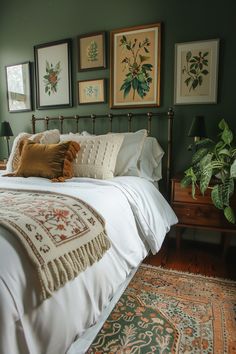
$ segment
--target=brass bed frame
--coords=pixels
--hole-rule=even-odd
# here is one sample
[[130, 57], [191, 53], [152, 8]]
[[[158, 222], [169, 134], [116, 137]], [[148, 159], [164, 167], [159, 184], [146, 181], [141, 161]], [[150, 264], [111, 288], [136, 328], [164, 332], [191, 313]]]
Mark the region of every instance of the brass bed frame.
[[76, 125], [76, 131], [79, 132], [79, 126], [81, 119], [85, 120], [86, 119], [92, 120], [92, 133], [95, 134], [96, 128], [96, 123], [97, 119], [104, 118], [109, 120], [109, 132], [113, 132], [113, 118], [127, 118], [128, 122], [128, 131], [131, 132], [132, 130], [132, 126], [133, 118], [141, 116], [147, 118], [147, 124], [146, 128], [149, 136], [151, 134], [152, 120], [153, 117], [163, 118], [167, 118], [168, 122], [167, 135], [167, 151], [165, 156], [167, 156], [166, 169], [166, 183], [165, 190], [166, 198], [169, 199], [170, 195], [170, 182], [172, 170], [172, 142], [173, 126], [174, 112], [171, 107], [167, 112], [149, 112], [143, 113], [139, 112], [119, 113], [95, 114], [85, 115], [63, 116], [62, 115], [51, 117], [47, 116], [43, 117], [37, 117], [34, 115], [32, 115], [32, 131], [34, 135], [36, 132], [36, 122], [40, 121], [44, 121], [45, 125], [45, 129], [48, 130], [50, 121], [55, 121], [59, 122], [60, 126], [60, 131], [63, 135], [65, 121], [75, 121]]

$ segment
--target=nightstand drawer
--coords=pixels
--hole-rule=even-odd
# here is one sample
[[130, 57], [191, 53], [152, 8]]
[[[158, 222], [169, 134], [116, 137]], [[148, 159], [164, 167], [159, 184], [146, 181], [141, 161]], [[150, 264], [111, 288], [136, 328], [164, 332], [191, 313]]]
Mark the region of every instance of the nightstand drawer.
[[218, 209], [212, 205], [182, 204], [177, 203], [172, 206], [178, 218], [180, 224], [189, 225], [190, 227], [193, 226], [212, 228], [217, 229], [215, 228], [220, 228], [231, 229], [235, 230], [235, 225], [228, 223], [225, 218], [222, 210]]
[[181, 187], [181, 185], [179, 181], [174, 181], [174, 186], [172, 196], [172, 201], [175, 202], [185, 202], [192, 203], [197, 204], [195, 203], [204, 204], [212, 204], [211, 197], [211, 189], [207, 189], [204, 196], [203, 196], [198, 188], [196, 188], [195, 199], [192, 198], [192, 187], [190, 186], [185, 188]]

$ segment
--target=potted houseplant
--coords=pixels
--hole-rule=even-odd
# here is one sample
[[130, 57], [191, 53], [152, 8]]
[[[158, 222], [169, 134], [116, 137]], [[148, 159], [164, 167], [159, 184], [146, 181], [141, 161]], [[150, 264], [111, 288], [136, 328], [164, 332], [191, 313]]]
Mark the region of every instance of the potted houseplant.
[[[236, 219], [235, 215], [236, 213], [231, 206], [231, 197], [234, 192], [234, 186], [236, 178], [236, 146], [235, 146], [233, 133], [224, 119], [222, 119], [218, 125], [220, 132], [218, 141], [214, 141], [208, 138], [194, 142], [194, 152], [191, 165], [185, 172], [185, 176], [181, 181], [181, 186], [184, 187], [191, 185], [192, 187], [192, 197], [195, 198], [195, 192], [197, 186], [203, 195], [208, 188], [211, 188], [211, 198], [214, 205], [223, 211], [226, 218], [229, 222], [234, 224]], [[214, 178], [214, 182], [211, 187], [209, 186]]]

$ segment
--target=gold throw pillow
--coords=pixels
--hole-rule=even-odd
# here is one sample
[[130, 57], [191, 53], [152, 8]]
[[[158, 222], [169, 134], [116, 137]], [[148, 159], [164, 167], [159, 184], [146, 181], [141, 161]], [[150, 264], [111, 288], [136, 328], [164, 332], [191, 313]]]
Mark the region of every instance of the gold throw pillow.
[[51, 179], [54, 181], [63, 181], [66, 179], [73, 177], [73, 168], [72, 163], [76, 156], [76, 155], [80, 148], [79, 144], [73, 141], [69, 141], [64, 143], [52, 144], [40, 144], [29, 140], [21, 141], [19, 148], [20, 156], [19, 165], [15, 173], [11, 174], [12, 176], [25, 177], [42, 177]]

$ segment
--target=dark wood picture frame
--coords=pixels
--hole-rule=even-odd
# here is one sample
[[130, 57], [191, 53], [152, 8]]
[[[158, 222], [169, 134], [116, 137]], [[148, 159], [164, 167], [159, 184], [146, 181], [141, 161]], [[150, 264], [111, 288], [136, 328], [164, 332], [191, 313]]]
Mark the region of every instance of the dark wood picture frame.
[[77, 37], [78, 61], [78, 71], [85, 71], [105, 69], [107, 60], [106, 59], [106, 34], [104, 30], [99, 32], [90, 33], [82, 35]]
[[72, 88], [71, 57], [72, 59], [71, 50], [71, 39], [65, 39], [34, 46], [35, 68], [36, 94], [36, 103], [37, 109], [44, 109], [61, 108], [72, 107]]
[[8, 111], [13, 113], [19, 112], [32, 111], [32, 103], [31, 80], [31, 65], [29, 61], [25, 62], [12, 65], [5, 66], [6, 77], [7, 91], [7, 95]]

